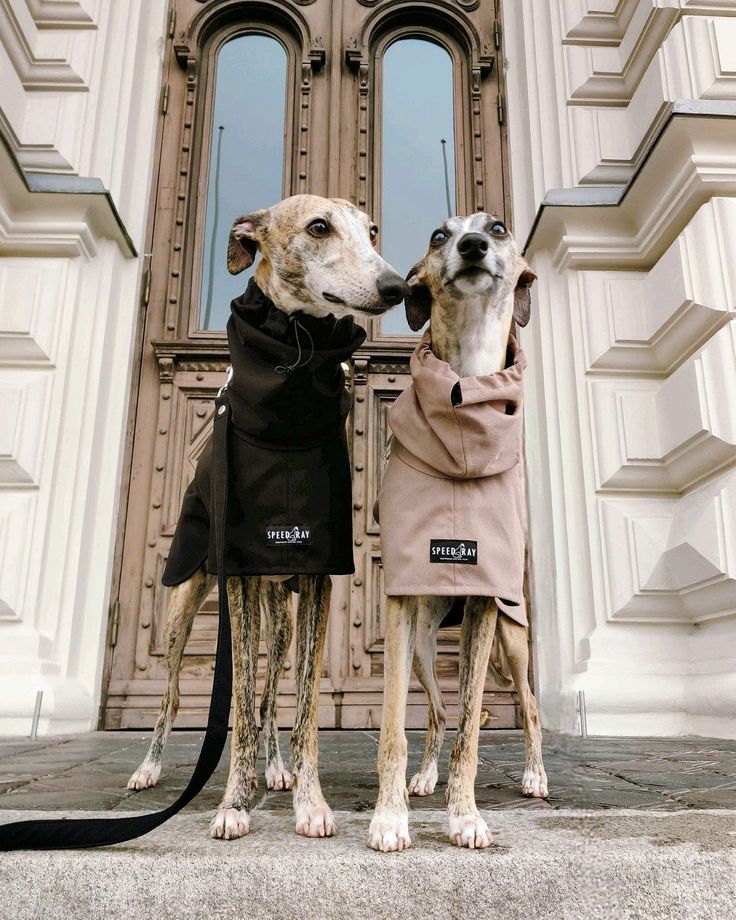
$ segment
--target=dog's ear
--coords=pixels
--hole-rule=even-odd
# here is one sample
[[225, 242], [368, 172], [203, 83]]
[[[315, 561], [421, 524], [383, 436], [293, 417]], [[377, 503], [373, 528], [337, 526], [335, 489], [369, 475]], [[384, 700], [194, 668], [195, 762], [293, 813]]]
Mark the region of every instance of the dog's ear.
[[529, 321], [531, 313], [531, 286], [538, 276], [525, 265], [520, 274], [517, 280], [514, 295], [513, 317], [517, 324], [522, 327], [527, 325]]
[[254, 261], [260, 242], [263, 238], [268, 224], [269, 209], [262, 209], [248, 215], [237, 217], [231, 229], [228, 242], [227, 261], [227, 269], [232, 274], [238, 274], [250, 266]]
[[405, 279], [408, 284], [408, 291], [404, 299], [407, 323], [412, 331], [417, 332], [430, 319], [432, 299], [430, 289], [424, 282], [422, 273], [423, 265], [423, 260], [414, 265], [410, 270]]

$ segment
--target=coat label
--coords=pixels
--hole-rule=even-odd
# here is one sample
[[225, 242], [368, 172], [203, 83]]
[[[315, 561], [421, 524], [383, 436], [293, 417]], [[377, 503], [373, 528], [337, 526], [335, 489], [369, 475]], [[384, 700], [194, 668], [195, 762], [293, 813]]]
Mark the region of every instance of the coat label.
[[477, 541], [470, 540], [430, 539], [430, 563], [448, 563], [477, 565], [478, 560]]
[[285, 527], [277, 526], [268, 527], [266, 531], [266, 546], [292, 545], [310, 545], [311, 541], [311, 527], [304, 525], [294, 525]]

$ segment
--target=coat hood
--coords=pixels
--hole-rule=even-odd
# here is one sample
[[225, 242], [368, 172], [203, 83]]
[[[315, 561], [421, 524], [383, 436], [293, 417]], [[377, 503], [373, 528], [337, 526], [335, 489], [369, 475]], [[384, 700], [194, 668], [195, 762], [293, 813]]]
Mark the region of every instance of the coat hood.
[[366, 332], [349, 317], [316, 317], [298, 311], [288, 315], [277, 308], [251, 278], [244, 294], [232, 301], [227, 331], [234, 376], [229, 386], [233, 425], [237, 433], [265, 444], [296, 447], [318, 442], [343, 423], [349, 411], [351, 399], [346, 389], [342, 365], [365, 340]]
[[506, 369], [487, 375], [460, 378], [447, 363], [437, 358], [432, 352], [430, 330], [426, 330], [411, 358], [412, 383], [397, 399], [389, 412], [389, 423], [403, 460], [431, 475], [467, 479], [491, 476], [512, 468], [520, 460], [522, 437], [522, 385], [526, 360], [514, 337], [510, 335]]

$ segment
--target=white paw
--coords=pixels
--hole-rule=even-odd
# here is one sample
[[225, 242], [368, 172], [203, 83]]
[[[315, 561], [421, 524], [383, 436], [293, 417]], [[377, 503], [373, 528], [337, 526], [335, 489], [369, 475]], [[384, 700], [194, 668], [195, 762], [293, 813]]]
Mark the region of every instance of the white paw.
[[411, 779], [408, 786], [408, 795], [424, 796], [432, 794], [434, 792], [438, 777], [437, 764], [433, 761], [427, 769], [414, 775]]
[[290, 790], [293, 785], [293, 775], [281, 764], [272, 762], [267, 767], [265, 773], [267, 788], [274, 790]]
[[484, 820], [478, 815], [467, 814], [467, 815], [449, 816], [449, 833], [451, 841], [458, 846], [472, 848], [486, 848], [492, 844], [492, 836]]
[[522, 783], [522, 795], [527, 796], [545, 798], [548, 796], [547, 776], [542, 765], [536, 768], [527, 768], [523, 774]]
[[408, 814], [404, 814], [387, 811], [374, 813], [369, 829], [368, 844], [372, 849], [384, 852], [391, 852], [402, 851], [411, 847], [411, 841], [408, 829]]
[[133, 790], [137, 791], [155, 786], [160, 775], [161, 770], [161, 766], [160, 762], [151, 764], [144, 761], [141, 765], [132, 775], [127, 784], [127, 788]]
[[213, 838], [230, 840], [239, 838], [249, 833], [249, 816], [246, 809], [228, 808], [220, 808], [213, 818], [210, 824], [210, 836]]
[[296, 823], [296, 832], [301, 835], [314, 838], [319, 837], [328, 837], [336, 834], [337, 826], [330, 808], [325, 804], [321, 806], [308, 805], [295, 807]]

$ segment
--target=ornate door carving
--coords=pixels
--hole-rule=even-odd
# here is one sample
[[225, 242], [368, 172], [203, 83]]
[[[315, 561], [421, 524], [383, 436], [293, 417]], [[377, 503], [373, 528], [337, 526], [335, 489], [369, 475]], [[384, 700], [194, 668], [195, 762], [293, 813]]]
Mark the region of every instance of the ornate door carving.
[[[130, 449], [114, 577], [113, 612], [101, 724], [108, 728], [152, 726], [166, 676], [162, 639], [167, 591], [159, 581], [183, 495], [211, 426], [213, 397], [224, 378], [228, 350], [221, 323], [201, 321], [210, 230], [206, 212], [219, 155], [216, 92], [218, 55], [227, 42], [245, 34], [272, 38], [282, 47], [285, 60], [284, 146], [281, 197], [303, 191], [347, 198], [391, 224], [391, 202], [382, 199], [382, 123], [385, 50], [402, 40], [420, 40], [444, 49], [450, 58], [454, 139], [451, 154], [455, 175], [452, 190], [457, 212], [491, 209], [509, 219], [503, 153], [503, 102], [497, 64], [500, 33], [490, 5], [471, 0], [260, 0], [172, 0], [164, 67], [159, 140], [148, 240], [151, 264], [142, 289], [147, 308], [139, 342], [139, 367], [131, 400]], [[380, 724], [384, 606], [378, 527], [371, 513], [382, 473], [388, 430], [385, 410], [408, 381], [408, 360], [416, 338], [379, 320], [366, 322], [368, 337], [350, 370], [355, 402], [350, 424], [354, 486], [355, 576], [336, 579], [323, 674], [320, 717], [323, 727], [371, 727]], [[179, 728], [205, 724], [216, 630], [216, 598], [210, 596], [196, 618], [182, 666]], [[457, 680], [457, 630], [441, 631], [438, 673], [448, 697], [450, 722], [454, 719], [454, 688]], [[490, 726], [508, 727], [516, 724], [513, 695], [496, 689], [489, 678], [485, 702]], [[291, 723], [295, 693], [291, 653], [281, 683], [279, 716], [285, 726]], [[225, 224], [255, 205], [238, 197], [238, 188], [224, 188], [218, 199]], [[422, 692], [412, 688], [408, 725], [427, 724]], [[432, 227], [423, 225], [413, 250], [419, 258]]]

